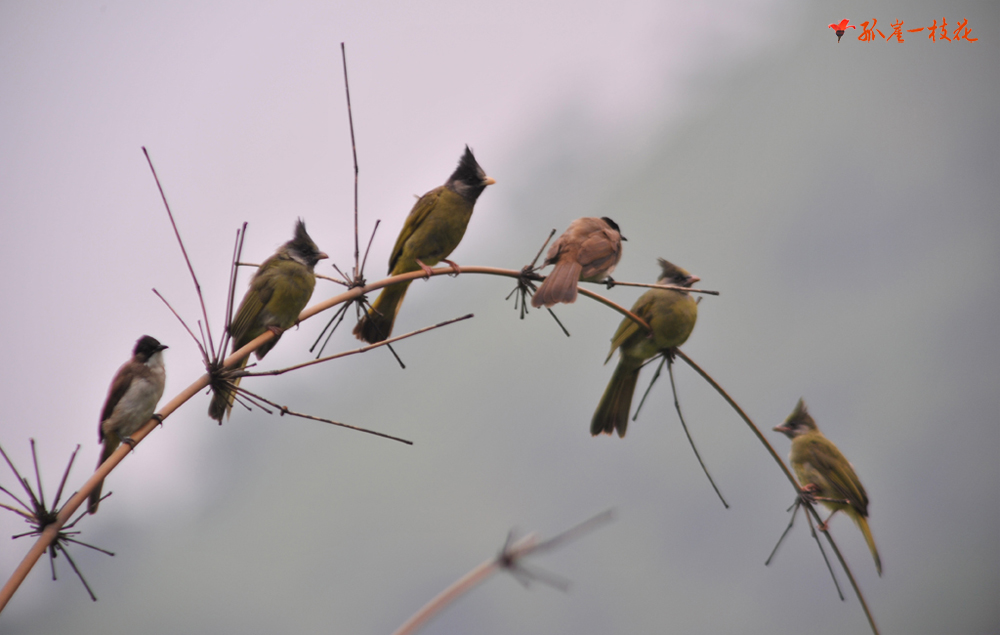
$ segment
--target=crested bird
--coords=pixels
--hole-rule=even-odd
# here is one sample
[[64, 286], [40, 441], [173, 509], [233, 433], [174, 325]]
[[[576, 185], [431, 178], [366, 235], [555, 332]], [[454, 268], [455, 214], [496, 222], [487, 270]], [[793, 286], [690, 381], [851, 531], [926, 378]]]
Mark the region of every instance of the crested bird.
[[[256, 350], [256, 359], [262, 359], [276, 344], [284, 331], [296, 324], [299, 315], [310, 299], [315, 286], [314, 268], [319, 260], [327, 258], [307, 233], [304, 221], [300, 219], [296, 222], [293, 238], [277, 249], [275, 253], [261, 264], [255, 273], [228, 330], [232, 338], [231, 352], [235, 352], [268, 330], [276, 336]], [[220, 422], [231, 410], [235, 397], [235, 389], [221, 388], [214, 390], [208, 413], [211, 418]], [[244, 368], [247, 362], [245, 357], [238, 368]], [[240, 377], [231, 382], [238, 387]]]
[[[406, 219], [391, 253], [387, 272], [391, 276], [423, 269], [429, 279], [432, 266], [442, 261], [450, 264], [456, 274], [460, 273], [460, 267], [447, 258], [463, 238], [477, 200], [486, 187], [496, 182], [487, 176], [467, 145], [458, 165], [445, 184], [431, 190], [419, 198]], [[405, 281], [385, 287], [370, 308], [354, 328], [353, 333], [358, 339], [371, 343], [383, 341], [391, 335], [394, 322], [411, 281]]]
[[[591, 435], [617, 432], [620, 438], [625, 436], [631, 404], [640, 370], [645, 361], [661, 353], [672, 357], [672, 350], [685, 343], [694, 328], [697, 317], [697, 302], [685, 291], [666, 289], [650, 289], [640, 296], [630, 311], [650, 324], [651, 333], [628, 317], [624, 318], [612, 339], [612, 344], [605, 365], [616, 349], [620, 350], [619, 360], [607, 387], [592, 418]], [[656, 284], [669, 284], [689, 288], [701, 279], [661, 258], [659, 262], [662, 272]]]

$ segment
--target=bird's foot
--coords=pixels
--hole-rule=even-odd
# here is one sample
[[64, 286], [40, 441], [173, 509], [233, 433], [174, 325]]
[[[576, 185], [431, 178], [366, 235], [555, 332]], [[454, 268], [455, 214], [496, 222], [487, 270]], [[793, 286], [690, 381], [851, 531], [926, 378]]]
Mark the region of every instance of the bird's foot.
[[154, 413], [151, 417], [151, 419], [155, 419], [158, 423], [158, 425], [162, 427], [164, 418], [162, 414], [158, 413]]
[[281, 336], [284, 330], [277, 326], [272, 325], [267, 327], [267, 330], [274, 334], [276, 338]]
[[800, 499], [811, 504], [816, 504], [816, 494], [819, 493], [819, 488], [817, 485], [810, 483], [801, 487], [799, 495]]
[[429, 279], [432, 275], [433, 271], [432, 268], [423, 263], [420, 259], [416, 259], [416, 262], [425, 274], [425, 279]]
[[137, 442], [130, 437], [126, 436], [121, 439], [121, 442], [129, 446], [130, 447], [130, 451], [134, 451], [135, 446]]
[[609, 290], [615, 286], [616, 286], [616, 282], [612, 277], [608, 276], [605, 280], [604, 282], [606, 286], [607, 289]]
[[459, 265], [452, 261], [447, 259], [443, 259], [441, 260], [451, 266], [453, 274], [447, 274], [452, 276], [457, 277], [461, 272]]

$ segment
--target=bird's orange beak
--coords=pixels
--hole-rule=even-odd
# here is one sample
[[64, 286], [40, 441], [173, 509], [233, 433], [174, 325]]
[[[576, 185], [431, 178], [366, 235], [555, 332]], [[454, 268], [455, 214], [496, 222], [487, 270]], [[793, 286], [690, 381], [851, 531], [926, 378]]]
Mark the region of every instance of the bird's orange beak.
[[483, 182], [484, 184], [488, 186], [488, 185], [492, 185], [496, 183], [496, 180], [491, 177], [486, 176]]

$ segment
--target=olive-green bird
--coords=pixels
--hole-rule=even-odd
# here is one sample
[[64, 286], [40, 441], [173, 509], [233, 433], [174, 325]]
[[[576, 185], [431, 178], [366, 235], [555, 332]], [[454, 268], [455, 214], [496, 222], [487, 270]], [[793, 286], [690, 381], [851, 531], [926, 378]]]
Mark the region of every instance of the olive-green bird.
[[858, 525], [872, 554], [878, 574], [882, 573], [881, 561], [867, 521], [868, 513], [868, 497], [851, 464], [836, 446], [820, 432], [814, 420], [808, 412], [804, 401], [800, 399], [795, 409], [782, 425], [775, 427], [773, 431], [782, 432], [791, 439], [790, 462], [803, 490], [820, 500], [832, 513], [823, 524], [824, 528], [836, 512], [843, 511]]
[[[299, 315], [310, 299], [315, 286], [314, 268], [319, 260], [327, 258], [327, 254], [321, 252], [306, 231], [305, 223], [300, 219], [296, 223], [293, 239], [287, 242], [259, 266], [229, 328], [232, 339], [231, 351], [235, 352], [268, 330], [275, 334], [274, 338], [256, 350], [257, 359], [262, 359], [280, 339], [282, 332], [296, 324]], [[234, 391], [217, 391], [213, 394], [208, 413], [211, 418], [220, 422], [231, 409], [235, 396]], [[240, 367], [244, 367], [248, 361], [245, 357]], [[234, 383], [239, 384], [239, 377]]]
[[598, 282], [607, 280], [621, 258], [623, 237], [617, 224], [608, 217], [585, 217], [574, 220], [567, 229], [552, 245], [543, 266], [554, 264], [554, 268], [535, 293], [531, 303], [536, 308], [553, 306], [558, 303], [574, 303], [577, 297], [577, 281]]
[[[474, 157], [467, 145], [458, 165], [445, 184], [430, 191], [420, 197], [410, 212], [398, 237], [389, 260], [388, 272], [391, 276], [423, 269], [430, 276], [430, 267], [442, 261], [448, 263], [459, 273], [459, 267], [446, 258], [458, 245], [463, 237], [471, 217], [476, 200], [487, 186], [495, 183], [494, 179], [487, 176]], [[383, 341], [390, 336], [397, 313], [410, 283], [406, 281], [385, 287], [367, 312], [352, 331], [358, 339], [371, 343]]]
[[[621, 437], [625, 436], [632, 400], [640, 369], [644, 362], [660, 353], [668, 352], [686, 342], [694, 327], [697, 317], [697, 303], [686, 291], [662, 289], [650, 289], [637, 299], [631, 311], [649, 324], [652, 330], [651, 335], [640, 325], [626, 316], [612, 339], [612, 346], [605, 363], [609, 360], [616, 349], [620, 349], [619, 362], [595, 412], [591, 424], [591, 435], [616, 432]], [[656, 283], [688, 287], [701, 279], [661, 258], [659, 262], [662, 272]]]

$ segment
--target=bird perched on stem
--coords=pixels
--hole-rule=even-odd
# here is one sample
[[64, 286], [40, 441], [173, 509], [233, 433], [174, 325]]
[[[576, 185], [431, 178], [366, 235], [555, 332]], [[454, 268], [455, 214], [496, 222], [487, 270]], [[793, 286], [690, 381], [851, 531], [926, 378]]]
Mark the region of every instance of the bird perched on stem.
[[852, 25], [848, 26], [849, 19], [843, 19], [840, 23], [832, 24], [828, 25], [828, 28], [834, 29], [837, 36], [837, 41], [839, 45], [841, 37], [845, 34], [847, 28], [856, 29], [856, 26]]
[[[165, 370], [162, 351], [168, 347], [150, 336], [145, 335], [136, 342], [131, 359], [119, 368], [111, 384], [101, 415], [99, 430], [99, 441], [103, 442], [103, 449], [98, 468], [108, 459], [122, 442], [134, 447], [131, 436], [153, 417], [160, 418], [153, 413], [163, 393], [165, 384]], [[95, 514], [101, 498], [102, 480], [89, 495], [89, 514]]]
[[[621, 438], [625, 436], [632, 399], [640, 370], [645, 361], [661, 353], [672, 357], [672, 350], [686, 342], [694, 327], [697, 317], [697, 302], [685, 291], [662, 289], [650, 289], [640, 296], [630, 311], [650, 324], [651, 333], [627, 316], [622, 321], [612, 340], [612, 346], [605, 363], [609, 360], [616, 349], [620, 349], [619, 362], [592, 418], [591, 435], [618, 433]], [[656, 283], [688, 287], [701, 279], [661, 258], [658, 261], [661, 267], [661, 275]]]
[[[463, 237], [472, 214], [475, 202], [487, 186], [495, 183], [494, 179], [487, 176], [474, 157], [467, 145], [458, 165], [445, 184], [426, 193], [417, 201], [405, 221], [389, 259], [388, 274], [392, 276], [423, 269], [429, 278], [432, 266], [442, 261], [451, 265], [457, 275], [461, 269], [447, 258], [458, 245]], [[385, 287], [370, 308], [353, 330], [358, 339], [371, 343], [383, 341], [390, 336], [395, 318], [410, 283], [406, 281]]]
[[566, 230], [552, 245], [543, 266], [554, 264], [554, 269], [546, 278], [532, 298], [532, 307], [550, 307], [560, 302], [573, 303], [577, 297], [577, 281], [600, 282], [608, 278], [621, 258], [622, 238], [618, 224], [608, 217], [585, 217], [573, 221]]
[[819, 528], [825, 531], [830, 520], [836, 512], [843, 511], [858, 525], [869, 548], [880, 576], [882, 572], [881, 561], [868, 524], [868, 497], [852, 466], [837, 447], [820, 432], [814, 420], [808, 412], [804, 401], [800, 399], [795, 409], [782, 425], [775, 427], [774, 431], [783, 433], [791, 439], [790, 463], [806, 495], [820, 502], [833, 512]]
[[[310, 299], [315, 286], [314, 268], [318, 261], [329, 256], [321, 251], [307, 233], [304, 221], [299, 219], [295, 225], [294, 236], [259, 266], [228, 330], [232, 338], [232, 349], [233, 353], [270, 329], [276, 336], [256, 350], [256, 357], [261, 360], [276, 344], [284, 331], [296, 324], [299, 315]], [[230, 412], [235, 396], [235, 390], [216, 389], [213, 394], [208, 413], [211, 418], [221, 422], [224, 415]], [[246, 366], [247, 359], [241, 361], [240, 369]], [[239, 377], [232, 382], [238, 386]]]

